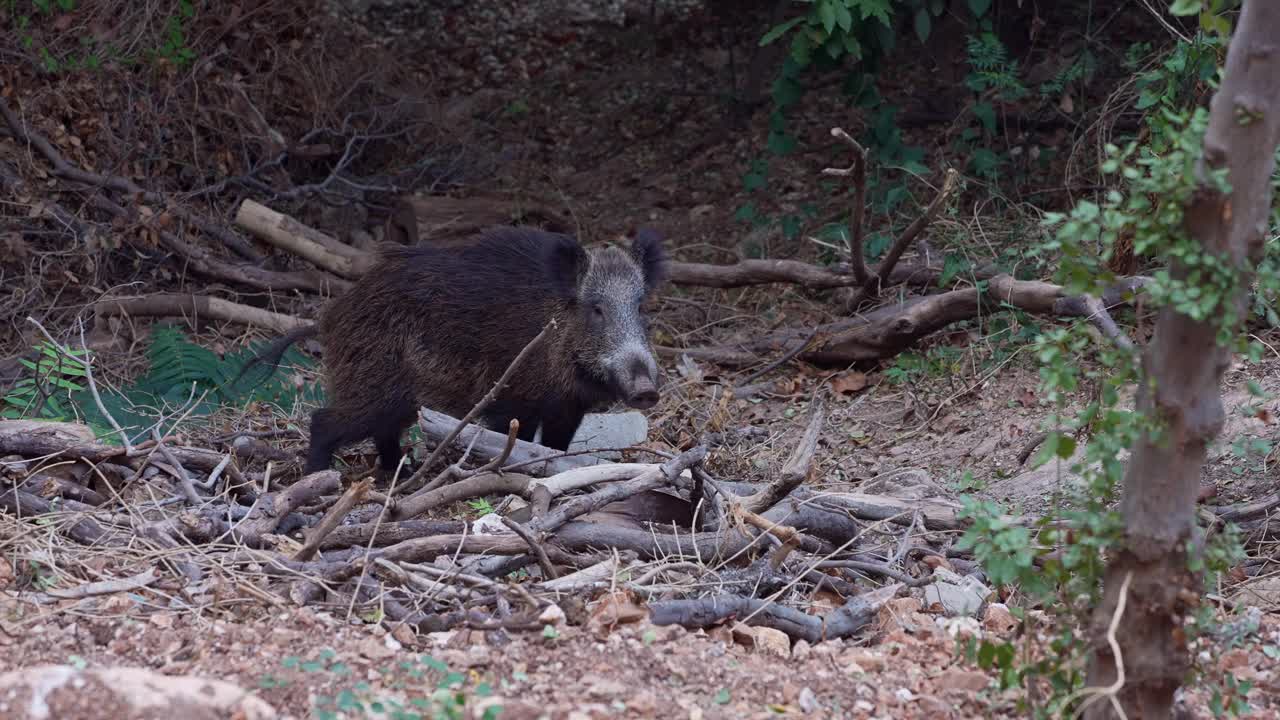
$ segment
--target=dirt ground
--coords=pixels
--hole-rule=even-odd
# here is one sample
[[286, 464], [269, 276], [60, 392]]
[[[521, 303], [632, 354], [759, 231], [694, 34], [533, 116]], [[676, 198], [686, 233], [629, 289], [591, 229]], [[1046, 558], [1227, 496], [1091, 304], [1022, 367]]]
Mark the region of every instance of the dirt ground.
[[[447, 667], [473, 695], [468, 717], [480, 717], [488, 702], [503, 704], [502, 718], [930, 718], [1024, 717], [1013, 695], [964, 659], [963, 642], [978, 633], [1004, 637], [1015, 631], [996, 610], [971, 623], [923, 612], [918, 589], [882, 610], [872, 629], [857, 639], [785, 648], [750, 642], [724, 628], [709, 633], [637, 622], [612, 627], [561, 624], [553, 634], [455, 631], [421, 636], [388, 630], [339, 608], [300, 608], [259, 588], [218, 588], [219, 601], [205, 611], [175, 610], [142, 593], [37, 603], [34, 593], [16, 591], [13, 563], [0, 557], [0, 672], [41, 664], [136, 665], [169, 674], [224, 678], [253, 691], [289, 718], [320, 717], [343, 697], [364, 702], [430, 696]], [[382, 47], [443, 98], [472, 97], [466, 137], [500, 146], [502, 162], [472, 188], [519, 197], [555, 198], [590, 241], [614, 238], [644, 222], [666, 231], [679, 260], [722, 262], [753, 253], [813, 260], [816, 245], [752, 234], [737, 217], [744, 201], [742, 176], [761, 155], [769, 114], [758, 110], [740, 127], [727, 120], [715, 97], [751, 47], [758, 18], [743, 14], [740, 25], [665, 21], [656, 36], [643, 24], [619, 27], [600, 20], [548, 25], [539, 13], [579, 11], [569, 3], [419, 3], [374, 1], [332, 4], [351, 25], [350, 43]], [[735, 438], [714, 451], [709, 463], [722, 477], [765, 479], [780, 466], [804, 427], [807, 406], [818, 387], [832, 388], [833, 399], [817, 457], [816, 487], [952, 500], [965, 492], [1034, 513], [1044, 510], [1067, 475], [1056, 465], [1030, 470], [1020, 457], [1052, 408], [1036, 393], [1040, 378], [1017, 321], [1004, 328], [972, 322], [912, 352], [919, 365], [896, 360], [852, 369], [782, 368], [768, 392], [748, 400], [727, 399], [715, 385], [733, 374], [709, 364], [667, 360], [667, 394], [650, 416], [652, 444], [671, 449], [687, 448], [711, 431]], [[660, 343], [676, 347], [730, 343], [781, 326], [833, 317], [829, 295], [766, 287], [726, 291], [671, 291], [657, 303], [655, 329]], [[860, 127], [867, 119], [836, 95], [808, 100], [795, 121], [802, 149], [784, 162], [772, 161], [768, 196], [754, 198], [760, 212], [793, 212], [813, 203], [821, 216], [840, 211], [841, 188], [819, 182], [820, 168], [846, 164], [826, 138], [831, 126]], [[1248, 381], [1280, 395], [1280, 353], [1260, 362], [1234, 366], [1226, 379], [1228, 421], [1206, 468], [1219, 505], [1258, 499], [1277, 488], [1273, 458], [1233, 454], [1231, 446], [1250, 439], [1278, 440], [1274, 420], [1230, 412], [1246, 401]], [[1199, 658], [1205, 675], [1186, 688], [1179, 704], [1194, 717], [1209, 717], [1214, 686], [1226, 671], [1253, 683], [1246, 718], [1280, 717], [1280, 592], [1269, 591], [1256, 603], [1264, 612], [1251, 644], [1206, 644]], [[930, 237], [936, 249], [989, 254], [1033, 225], [1038, 211], [975, 182]], [[881, 91], [900, 100], [949, 92], [949, 78], [934, 71], [944, 61], [903, 52]], [[949, 162], [944, 126], [909, 129], [907, 141], [925, 144], [930, 167]], [[47, 300], [46, 307], [70, 306], [91, 295], [79, 280]], [[200, 339], [231, 344], [237, 335], [204, 327]], [[31, 338], [15, 321], [5, 340], [15, 348]], [[327, 216], [336, 235], [360, 221]], [[902, 219], [871, 217], [872, 228], [902, 227]], [[32, 532], [4, 517], [0, 533]], [[907, 383], [892, 380], [893, 367], [910, 368]], [[966, 216], [984, 212], [998, 217], [986, 226]], [[1122, 37], [1133, 19], [1120, 19], [1110, 30]], [[926, 199], [929, 186], [921, 180], [911, 190]], [[1274, 561], [1253, 580], [1276, 574]], [[299, 300], [295, 312], [315, 311]]]

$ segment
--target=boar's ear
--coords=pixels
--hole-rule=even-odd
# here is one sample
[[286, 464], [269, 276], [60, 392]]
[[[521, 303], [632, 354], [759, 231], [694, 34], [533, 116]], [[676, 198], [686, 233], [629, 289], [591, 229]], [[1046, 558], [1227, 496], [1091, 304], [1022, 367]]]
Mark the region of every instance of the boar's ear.
[[557, 296], [567, 298], [577, 298], [580, 281], [590, 265], [587, 253], [574, 238], [564, 235], [552, 235], [551, 242], [547, 245], [546, 267]]
[[397, 202], [391, 214], [387, 218], [384, 229], [384, 240], [401, 245], [412, 246], [417, 245], [419, 240], [418, 233], [417, 218], [410, 203], [402, 199]]
[[667, 266], [667, 260], [661, 234], [655, 229], [643, 227], [638, 229], [632, 242], [631, 253], [641, 269], [644, 279], [646, 290], [651, 292], [662, 284], [666, 280]]

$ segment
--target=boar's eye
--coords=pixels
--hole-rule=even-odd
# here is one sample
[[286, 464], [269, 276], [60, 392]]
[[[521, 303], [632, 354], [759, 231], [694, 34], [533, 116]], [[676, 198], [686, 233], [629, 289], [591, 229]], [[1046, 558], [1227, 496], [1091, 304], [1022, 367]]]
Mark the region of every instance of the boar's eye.
[[591, 309], [592, 314], [595, 319], [600, 320], [604, 318], [604, 314], [603, 307], [599, 304], [592, 304]]

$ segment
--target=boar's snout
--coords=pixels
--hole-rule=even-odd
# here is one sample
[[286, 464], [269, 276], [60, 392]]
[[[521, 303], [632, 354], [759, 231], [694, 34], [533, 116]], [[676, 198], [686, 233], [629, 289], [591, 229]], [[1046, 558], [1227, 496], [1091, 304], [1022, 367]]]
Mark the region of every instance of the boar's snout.
[[637, 378], [630, 395], [626, 401], [630, 407], [638, 409], [648, 409], [656, 405], [659, 399], [659, 394], [657, 388], [652, 380], [647, 377]]
[[637, 409], [649, 409], [656, 405], [660, 398], [656, 364], [650, 356], [633, 357], [624, 375], [621, 385], [623, 390], [622, 394], [625, 402], [628, 406]]

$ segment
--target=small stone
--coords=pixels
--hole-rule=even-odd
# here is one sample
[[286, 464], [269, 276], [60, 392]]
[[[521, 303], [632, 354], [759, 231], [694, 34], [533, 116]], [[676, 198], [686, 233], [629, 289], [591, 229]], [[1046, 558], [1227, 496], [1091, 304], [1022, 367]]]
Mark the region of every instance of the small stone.
[[797, 703], [802, 711], [807, 714], [813, 713], [821, 709], [821, 707], [814, 693], [808, 686], [802, 688], [797, 699]]
[[740, 622], [735, 622], [731, 629], [731, 635], [732, 641], [749, 648], [755, 647], [756, 642], [755, 629]]
[[593, 676], [587, 676], [584, 680], [588, 683], [588, 687], [587, 691], [588, 695], [601, 699], [610, 699], [620, 697], [628, 693], [628, 687], [622, 683], [615, 680]]
[[931, 607], [936, 604], [941, 606], [943, 612], [950, 616], [973, 615], [993, 592], [974, 577], [960, 576], [952, 572], [939, 568], [934, 571], [933, 576], [936, 582], [924, 588], [925, 602]]
[[899, 702], [904, 703], [909, 702], [915, 699], [915, 695], [907, 688], [899, 688], [894, 691], [893, 695]]
[[802, 661], [807, 659], [811, 656], [812, 649], [811, 645], [805, 640], [801, 639], [801, 640], [796, 641], [792, 649], [792, 657], [797, 660]]
[[542, 610], [537, 619], [540, 624], [547, 625], [558, 625], [563, 623], [566, 617], [564, 612], [557, 604], [551, 603]]
[[950, 669], [937, 678], [936, 685], [940, 688], [946, 690], [961, 690], [969, 692], [978, 692], [986, 688], [990, 681], [986, 674], [978, 671], [969, 671], [957, 669]]
[[754, 627], [756, 650], [784, 658], [790, 657], [791, 652], [790, 638], [780, 630], [764, 627]]
[[982, 623], [983, 628], [989, 632], [1004, 636], [1012, 632], [1020, 623], [1013, 615], [1006, 604], [1000, 603], [991, 603], [986, 607]]
[[[382, 639], [370, 636], [359, 643], [358, 652], [361, 656], [373, 660], [377, 660], [389, 658], [395, 655], [396, 650], [389, 647]], [[387, 639], [391, 638], [388, 634]]]
[[882, 672], [886, 666], [886, 660], [883, 655], [865, 648], [853, 648], [839, 657], [839, 662], [843, 666], [857, 665], [859, 672], [868, 672], [875, 673]]
[[952, 638], [966, 638], [970, 637], [981, 638], [983, 633], [981, 626], [976, 618], [970, 617], [959, 617], [949, 618], [941, 617], [936, 620], [938, 624], [947, 635]]

